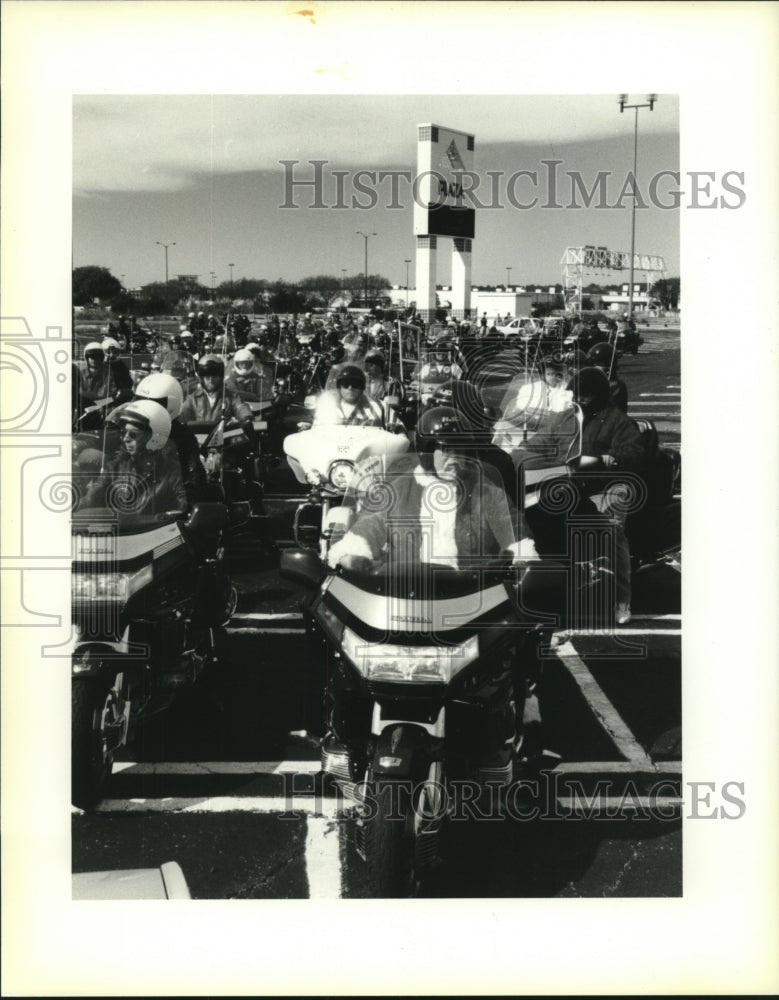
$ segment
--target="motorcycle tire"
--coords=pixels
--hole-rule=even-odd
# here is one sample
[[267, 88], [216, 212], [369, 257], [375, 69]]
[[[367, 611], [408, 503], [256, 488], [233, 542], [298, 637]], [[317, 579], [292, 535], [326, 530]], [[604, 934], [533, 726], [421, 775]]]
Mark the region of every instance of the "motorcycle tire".
[[414, 884], [414, 854], [413, 809], [410, 793], [401, 782], [377, 781], [369, 786], [366, 795], [368, 814], [365, 821], [364, 838], [368, 883], [372, 896], [376, 898], [406, 898], [413, 894]]
[[105, 680], [90, 678], [74, 678], [71, 683], [71, 799], [74, 806], [83, 809], [91, 808], [100, 801], [112, 769], [113, 755], [107, 748], [105, 730], [108, 720], [116, 721], [114, 710], [115, 698]]

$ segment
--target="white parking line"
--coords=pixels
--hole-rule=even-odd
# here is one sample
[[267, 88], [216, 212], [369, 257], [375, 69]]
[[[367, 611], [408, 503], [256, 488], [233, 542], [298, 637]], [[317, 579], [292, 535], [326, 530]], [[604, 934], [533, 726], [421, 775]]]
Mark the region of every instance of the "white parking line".
[[554, 648], [555, 655], [560, 659], [580, 688], [594, 714], [619, 751], [631, 763], [651, 768], [652, 763], [651, 759], [637, 741], [634, 736], [576, 651], [570, 642], [566, 642]]
[[307, 820], [307, 832], [305, 850], [305, 860], [309, 889], [309, 899], [339, 899], [342, 894], [342, 870], [340, 854], [340, 826], [328, 819], [309, 816]]
[[[215, 796], [211, 797], [174, 797], [118, 799], [105, 799], [93, 810], [100, 813], [223, 813], [238, 812], [262, 814], [301, 814], [305, 816], [321, 816], [332, 820], [340, 817], [348, 807], [336, 798], [330, 799], [318, 797], [295, 797], [294, 801], [280, 797], [238, 796]], [[72, 813], [79, 814], [83, 811], [72, 806]]]
[[163, 775], [196, 775], [200, 776], [219, 775], [276, 775], [284, 773], [305, 774], [317, 774], [321, 766], [319, 760], [286, 760], [284, 761], [256, 761], [176, 762], [115, 762], [113, 768], [113, 774], [121, 773], [136, 776]]
[[626, 773], [636, 776], [663, 774], [682, 774], [682, 761], [661, 761], [653, 762], [645, 770], [630, 761], [586, 761], [577, 762], [561, 763], [554, 768], [555, 773], [566, 775], [571, 774]]
[[644, 397], [659, 398], [663, 397], [674, 398], [681, 398], [681, 392], [666, 392], [664, 393], [639, 393], [640, 397]]

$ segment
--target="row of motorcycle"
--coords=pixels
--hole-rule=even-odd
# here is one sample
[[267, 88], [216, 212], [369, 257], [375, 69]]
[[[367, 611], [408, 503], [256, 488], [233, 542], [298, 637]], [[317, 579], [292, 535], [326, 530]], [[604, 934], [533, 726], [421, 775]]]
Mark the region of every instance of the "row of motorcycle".
[[[379, 485], [384, 462], [413, 449], [414, 423], [426, 408], [451, 402], [456, 383], [475, 376], [479, 360], [461, 353], [463, 380], [439, 367], [425, 383], [421, 360], [407, 364], [403, 398], [393, 399], [407, 431], [399, 434], [372, 427], [311, 427], [316, 396], [325, 389], [333, 358], [306, 346], [294, 358], [275, 359], [273, 398], [247, 398], [262, 447], [256, 455], [239, 426], [196, 427], [212, 487], [184, 518], [179, 512], [142, 516], [120, 510], [83, 510], [73, 517], [72, 791], [74, 804], [89, 809], [102, 798], [115, 754], [150, 716], [157, 713], [224, 653], [219, 633], [235, 606], [225, 551], [231, 540], [249, 532], [264, 517], [263, 480], [282, 456], [302, 492], [292, 527], [295, 546], [280, 553], [280, 573], [300, 588], [308, 635], [321, 669], [323, 697], [320, 792], [341, 796], [355, 814], [354, 832], [371, 893], [378, 897], [411, 895], [442, 860], [441, 832], [454, 815], [502, 809], [520, 780], [556, 762], [544, 749], [533, 714], [540, 692], [543, 648], [553, 630], [596, 620], [611, 592], [602, 554], [610, 544], [609, 526], [582, 506], [576, 488], [576, 465], [581, 452], [581, 413], [574, 407], [569, 445], [562, 460], [517, 475], [516, 496], [539, 542], [540, 561], [516, 567], [499, 558], [462, 570], [436, 565], [420, 579], [418, 566], [394, 563], [372, 573], [329, 566], [328, 553], [365, 501], [372, 465]], [[651, 469], [627, 522], [635, 568], [677, 558], [680, 548], [678, 478], [665, 475], [668, 467], [652, 426], [645, 429]]]

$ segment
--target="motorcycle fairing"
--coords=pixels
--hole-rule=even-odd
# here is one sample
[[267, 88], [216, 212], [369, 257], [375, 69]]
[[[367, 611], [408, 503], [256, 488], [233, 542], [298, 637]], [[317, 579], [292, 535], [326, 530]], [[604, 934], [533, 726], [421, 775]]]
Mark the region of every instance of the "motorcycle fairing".
[[392, 642], [412, 645], [440, 639], [448, 643], [455, 643], [479, 630], [489, 630], [516, 622], [515, 606], [506, 584], [497, 584], [456, 596], [440, 596], [435, 599], [393, 596], [364, 590], [340, 576], [332, 576], [323, 587], [321, 604], [364, 640], [371, 642], [387, 641], [390, 636]]

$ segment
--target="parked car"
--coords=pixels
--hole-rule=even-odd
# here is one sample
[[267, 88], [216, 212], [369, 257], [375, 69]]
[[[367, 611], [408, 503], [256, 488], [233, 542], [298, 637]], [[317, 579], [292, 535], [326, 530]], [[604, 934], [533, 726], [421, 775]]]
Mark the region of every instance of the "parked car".
[[524, 337], [535, 333], [540, 329], [540, 325], [538, 321], [530, 317], [523, 316], [521, 317], [516, 317], [507, 323], [496, 325], [497, 330], [505, 336], [517, 336]]

